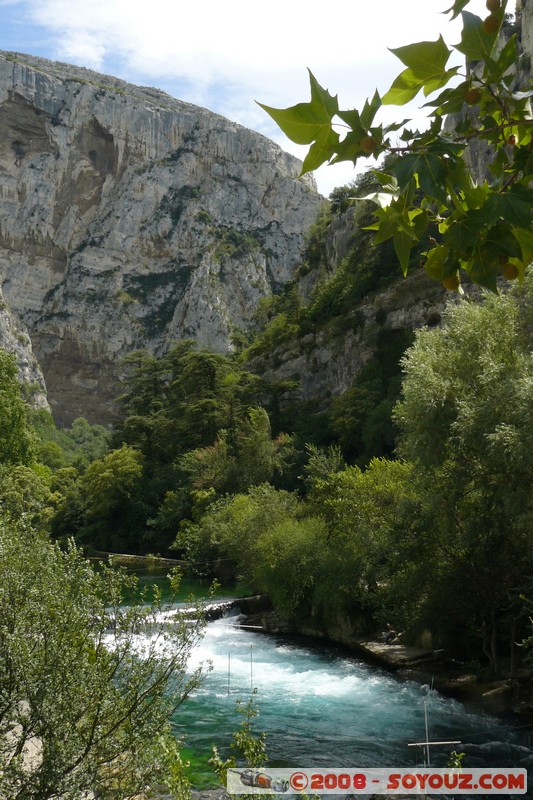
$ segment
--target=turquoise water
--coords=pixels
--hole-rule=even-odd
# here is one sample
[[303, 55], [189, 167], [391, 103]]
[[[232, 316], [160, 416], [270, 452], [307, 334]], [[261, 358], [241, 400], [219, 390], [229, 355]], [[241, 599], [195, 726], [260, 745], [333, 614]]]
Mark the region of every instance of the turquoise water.
[[[191, 657], [191, 669], [201, 663], [212, 666], [200, 687], [177, 712], [173, 721], [176, 733], [184, 742], [184, 754], [192, 761], [192, 778], [196, 785], [215, 784], [207, 761], [215, 744], [225, 757], [231, 754], [229, 744], [243, 717], [235, 712], [236, 698], [246, 702], [254, 691], [254, 703], [260, 714], [253, 723], [257, 731], [266, 731], [269, 766], [314, 767], [409, 767], [422, 762], [422, 752], [407, 743], [424, 740], [424, 707], [428, 710], [430, 740], [461, 740], [461, 745], [432, 749], [432, 764], [444, 767], [452, 748], [466, 753], [464, 764], [470, 767], [524, 767], [533, 770], [531, 731], [474, 711], [418, 683], [400, 679], [388, 672], [366, 664], [342, 651], [317, 645], [307, 640], [271, 635], [240, 627], [238, 615], [209, 623], [204, 638]], [[183, 588], [188, 592], [196, 586], [196, 595], [203, 589], [193, 582]], [[230, 597], [231, 589], [219, 589], [219, 597]]]
[[402, 680], [387, 672], [367, 665], [345, 653], [282, 637], [263, 634], [237, 627], [238, 617], [230, 617], [209, 624], [205, 637], [193, 655], [193, 665], [210, 660], [212, 669], [197, 692], [179, 711], [175, 718], [176, 728], [193, 753], [206, 752], [214, 743], [227, 755], [232, 732], [238, 727], [241, 717], [235, 713], [235, 698], [247, 701], [253, 688], [258, 691], [253, 700], [260, 714], [254, 723], [257, 729], [267, 731], [267, 749], [270, 766], [326, 767], [409, 767], [420, 762], [423, 754], [407, 744], [424, 739], [424, 704], [427, 703], [430, 740], [460, 740], [462, 744], [432, 753], [433, 764], [444, 766], [452, 748], [466, 753], [465, 766], [533, 767], [533, 757], [527, 733], [489, 716], [471, 711], [459, 703], [415, 682]]

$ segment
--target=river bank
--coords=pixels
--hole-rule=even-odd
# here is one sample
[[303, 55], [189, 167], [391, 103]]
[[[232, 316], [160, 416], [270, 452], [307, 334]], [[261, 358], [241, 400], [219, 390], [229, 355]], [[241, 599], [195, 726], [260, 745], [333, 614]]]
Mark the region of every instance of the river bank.
[[492, 681], [482, 680], [469, 669], [468, 665], [450, 657], [445, 651], [413, 646], [396, 640], [389, 644], [384, 643], [379, 632], [372, 636], [360, 637], [348, 627], [344, 630], [338, 625], [331, 630], [298, 623], [267, 607], [268, 600], [262, 598], [262, 607], [255, 610], [253, 604], [248, 603], [248, 607], [239, 606], [245, 615], [241, 625], [250, 626], [266, 633], [308, 637], [315, 640], [341, 647], [360, 657], [367, 663], [373, 663], [396, 673], [405, 678], [430, 686], [444, 695], [458, 700], [477, 710], [496, 716], [516, 715], [533, 724], [533, 671], [529, 669], [514, 669], [512, 673], [504, 670], [500, 679]]
[[[492, 681], [480, 680], [467, 665], [449, 657], [445, 651], [409, 645], [397, 640], [388, 645], [383, 642], [379, 631], [372, 637], [359, 635], [358, 622], [340, 618], [326, 628], [294, 621], [274, 610], [268, 596], [250, 596], [220, 603], [209, 603], [205, 610], [209, 621], [236, 610], [246, 616], [241, 625], [266, 633], [308, 637], [314, 640], [341, 647], [370, 664], [375, 664], [395, 672], [401, 676], [432, 687], [444, 695], [458, 700], [477, 710], [496, 716], [516, 715], [533, 725], [533, 669], [515, 669], [504, 672], [499, 680]], [[112, 556], [117, 564], [136, 569], [169, 569], [186, 566], [181, 560], [151, 555], [145, 556], [99, 552], [93, 557], [104, 560]]]

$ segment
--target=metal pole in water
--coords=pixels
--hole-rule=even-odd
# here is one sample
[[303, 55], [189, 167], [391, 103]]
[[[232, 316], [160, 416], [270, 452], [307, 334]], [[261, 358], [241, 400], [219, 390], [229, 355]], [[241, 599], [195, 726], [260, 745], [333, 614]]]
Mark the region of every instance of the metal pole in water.
[[250, 685], [251, 693], [253, 693], [253, 644], [250, 644]]
[[227, 688], [228, 698], [230, 694], [230, 670], [231, 656], [229, 652], [228, 655], [228, 671]]
[[430, 755], [429, 742], [428, 721], [427, 702], [428, 701], [424, 700], [425, 727], [426, 737], [426, 756], [427, 762], [426, 766], [429, 767], [430, 765]]

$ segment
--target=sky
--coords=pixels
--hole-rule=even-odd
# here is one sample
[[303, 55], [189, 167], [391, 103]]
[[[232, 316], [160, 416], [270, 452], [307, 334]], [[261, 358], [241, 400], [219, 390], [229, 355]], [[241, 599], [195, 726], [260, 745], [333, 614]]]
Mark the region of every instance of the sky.
[[[200, 105], [272, 138], [284, 149], [303, 159], [306, 149], [287, 140], [255, 100], [274, 107], [286, 107], [309, 99], [308, 67], [322, 86], [338, 96], [342, 108], [360, 108], [376, 87], [383, 95], [403, 66], [388, 49], [423, 40], [435, 41], [441, 32], [449, 45], [460, 41], [460, 20], [451, 25], [445, 11], [454, 0], [293, 0], [272, 0], [261, 4], [248, 0], [53, 0], [0, 0], [0, 49], [25, 53], [88, 67], [139, 85], [154, 86], [184, 101]], [[322, 167], [314, 173], [319, 190], [326, 196], [336, 187], [350, 182], [356, 175], [351, 163]], [[409, 107], [408, 115], [389, 108], [380, 121], [391, 122], [395, 115], [420, 117], [421, 101]], [[468, 10], [486, 17], [485, 0], [471, 0]]]

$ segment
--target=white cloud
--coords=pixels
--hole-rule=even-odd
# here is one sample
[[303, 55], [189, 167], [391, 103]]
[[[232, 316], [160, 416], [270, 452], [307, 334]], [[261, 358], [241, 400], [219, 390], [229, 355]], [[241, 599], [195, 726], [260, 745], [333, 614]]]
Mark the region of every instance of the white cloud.
[[[189, 101], [203, 105], [275, 138], [287, 149], [294, 150], [277, 132], [253, 100], [281, 107], [308, 99], [307, 66], [348, 108], [360, 105], [376, 86], [385, 91], [402, 66], [387, 49], [422, 39], [437, 39], [439, 30], [448, 31], [448, 41], [458, 41], [459, 25], [451, 26], [440, 13], [453, 0], [374, 0], [373, 4], [362, 0], [339, 0], [334, 4], [310, 4], [308, 0], [275, 0], [259, 5], [248, 0], [204, 0], [200, 2], [173, 0], [26, 0], [22, 5], [28, 18], [40, 27], [55, 58], [115, 74], [128, 80], [159, 85]], [[470, 7], [475, 13], [486, 14], [483, 0], [472, 0]]]

